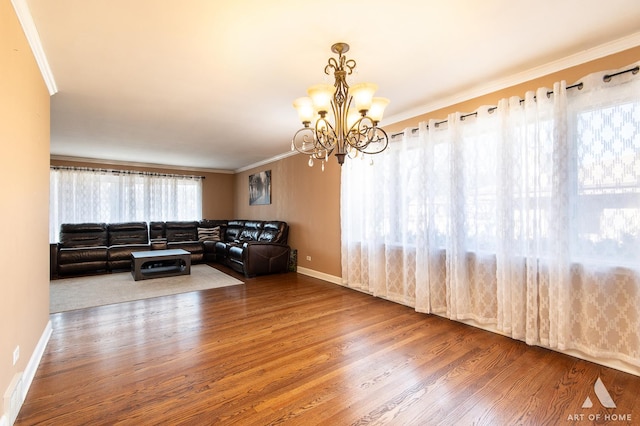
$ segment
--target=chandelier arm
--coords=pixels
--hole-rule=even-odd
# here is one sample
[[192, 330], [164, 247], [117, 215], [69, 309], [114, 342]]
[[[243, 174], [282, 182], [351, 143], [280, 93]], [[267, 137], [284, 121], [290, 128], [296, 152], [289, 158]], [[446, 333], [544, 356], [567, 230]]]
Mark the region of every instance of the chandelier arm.
[[307, 155], [311, 155], [315, 152], [316, 148], [315, 139], [316, 141], [315, 131], [309, 127], [305, 126], [297, 131], [294, 135], [292, 139], [292, 145], [291, 143], [292, 150], [296, 149], [295, 150], [300, 153]]
[[370, 154], [376, 154], [385, 150], [388, 145], [388, 136], [384, 129], [378, 127], [376, 122], [369, 117], [365, 115], [352, 125], [349, 131], [347, 142], [350, 147], [360, 152]]
[[367, 136], [374, 127], [375, 123], [367, 115], [363, 115], [352, 125], [349, 131], [350, 138], [349, 139], [349, 144], [354, 148], [362, 152], [372, 140]]
[[381, 128], [376, 126], [368, 130], [372, 133], [368, 139], [367, 146], [361, 151], [367, 154], [377, 154], [382, 152], [388, 147], [389, 141], [387, 133]]
[[347, 74], [350, 75], [351, 75], [356, 66], [356, 61], [352, 59], [345, 61], [345, 66], [348, 70]]
[[[315, 143], [319, 150], [332, 150], [335, 148], [337, 141], [337, 136], [336, 132], [334, 128], [329, 121], [327, 121], [325, 117], [321, 117], [316, 121], [315, 130]], [[324, 126], [322, 125], [324, 122]]]
[[359, 143], [361, 136], [360, 128], [360, 124], [362, 120], [361, 116], [356, 122], [351, 125], [347, 132], [345, 139], [349, 146], [358, 149]]
[[325, 67], [324, 71], [326, 75], [331, 75], [332, 71], [333, 69], [333, 73], [342, 70], [342, 65], [338, 62], [342, 59], [340, 58], [336, 60], [337, 59], [332, 57], [328, 59], [328, 63]]

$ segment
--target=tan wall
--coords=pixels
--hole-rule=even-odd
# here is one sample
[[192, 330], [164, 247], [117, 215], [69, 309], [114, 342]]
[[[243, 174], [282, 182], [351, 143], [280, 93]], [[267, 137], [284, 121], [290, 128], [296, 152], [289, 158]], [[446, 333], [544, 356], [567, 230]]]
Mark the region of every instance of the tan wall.
[[[331, 157], [323, 173], [319, 162], [312, 168], [307, 165], [308, 157], [301, 155], [295, 155], [264, 166], [237, 174], [235, 179], [236, 205], [235, 209], [238, 219], [278, 220], [286, 221], [290, 226], [289, 243], [292, 248], [298, 250], [298, 266], [338, 277], [341, 277], [340, 252], [340, 218], [339, 214], [340, 184], [340, 167], [335, 158]], [[248, 188], [250, 175], [265, 170], [272, 170], [272, 204], [264, 206], [250, 206]], [[311, 261], [306, 260], [306, 256], [311, 256]]]
[[173, 168], [168, 168], [110, 163], [103, 163], [92, 161], [68, 159], [60, 159], [52, 158], [50, 161], [51, 165], [61, 166], [97, 168], [124, 170], [131, 170], [160, 173], [194, 175], [205, 177], [203, 185], [202, 217], [208, 219], [227, 219], [234, 218], [234, 175], [230, 173], [184, 170]]
[[[0, 183], [0, 259], [2, 266], [2, 276], [0, 283], [0, 390], [2, 396], [17, 372], [23, 372], [49, 320], [49, 260], [48, 247], [49, 149], [49, 94], [18, 20], [10, 0], [0, 0]], [[20, 358], [14, 367], [12, 360], [13, 350], [20, 345]], [[0, 404], [0, 413], [5, 408]]]

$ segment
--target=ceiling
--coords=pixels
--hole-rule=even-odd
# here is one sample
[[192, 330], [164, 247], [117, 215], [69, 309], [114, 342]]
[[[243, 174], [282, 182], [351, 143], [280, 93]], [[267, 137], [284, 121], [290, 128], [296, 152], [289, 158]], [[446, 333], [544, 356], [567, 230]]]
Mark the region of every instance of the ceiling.
[[51, 155], [217, 170], [237, 170], [288, 154], [292, 135], [300, 126], [291, 102], [313, 84], [334, 81], [323, 73], [333, 42], [348, 42], [352, 49], [345, 55], [358, 63], [354, 74], [348, 78], [349, 84], [371, 80], [379, 85], [377, 95], [391, 98], [382, 125], [428, 112], [440, 103], [466, 96], [470, 98], [517, 82], [512, 78], [572, 65], [566, 58], [597, 56], [640, 44], [640, 0], [545, 0], [531, 1], [495, 0], [476, 1], [386, 0], [326, 0], [321, 2], [297, 0], [26, 0], [57, 88], [51, 100]]

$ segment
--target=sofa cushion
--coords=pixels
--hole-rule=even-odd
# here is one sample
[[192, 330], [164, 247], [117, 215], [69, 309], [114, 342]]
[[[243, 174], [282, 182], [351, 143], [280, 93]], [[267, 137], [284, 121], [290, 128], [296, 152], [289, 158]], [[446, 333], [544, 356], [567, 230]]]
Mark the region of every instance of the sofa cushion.
[[286, 223], [281, 221], [269, 221], [264, 223], [264, 228], [257, 241], [268, 242], [281, 243], [286, 244], [288, 237], [288, 227]]
[[223, 241], [230, 242], [238, 241], [241, 233], [244, 227], [245, 221], [237, 221], [233, 220], [228, 222], [227, 226], [223, 234], [224, 236]]
[[165, 238], [165, 223], [160, 221], [153, 221], [149, 223], [149, 238], [152, 239], [156, 239]]
[[198, 241], [197, 235], [197, 231], [193, 230], [194, 231], [186, 230], [171, 230], [167, 229], [166, 233], [166, 237], [168, 242], [194, 241]]
[[107, 271], [107, 260], [100, 260], [102, 261], [82, 262], [73, 263], [65, 264], [58, 264], [58, 271], [60, 275], [66, 275], [74, 273], [94, 273], [100, 271]]
[[220, 227], [222, 231], [222, 229], [227, 226], [228, 220], [212, 219], [211, 219], [202, 219], [198, 224], [199, 227], [208, 228]]
[[257, 241], [259, 236], [262, 231], [263, 225], [263, 221], [245, 221], [244, 227], [238, 237], [238, 241]]
[[174, 222], [165, 222], [165, 228], [166, 238], [168, 242], [193, 241], [198, 241], [197, 227], [198, 223], [196, 222], [186, 222], [176, 221]]
[[129, 222], [127, 223], [108, 224], [108, 238], [109, 246], [135, 244], [145, 244], [149, 243], [147, 222]]
[[100, 247], [85, 247], [65, 248], [58, 251], [58, 265], [77, 263], [98, 262], [107, 262], [107, 246], [102, 246]]
[[110, 246], [108, 249], [108, 260], [111, 261], [120, 260], [131, 261], [131, 252], [146, 251], [151, 249], [148, 244], [140, 244], [136, 245], [132, 244], [128, 244], [126, 245], [120, 245]]
[[202, 261], [204, 257], [204, 250], [203, 243], [196, 241], [179, 241], [175, 242], [170, 242], [166, 245], [168, 249], [182, 249], [190, 252], [191, 262], [193, 264], [198, 263]]
[[257, 241], [257, 240], [259, 236], [262, 231], [259, 229], [244, 228], [246, 229], [243, 229], [238, 238], [239, 241]]
[[270, 229], [264, 229], [260, 235], [258, 239], [258, 241], [265, 242], [275, 242], [277, 239], [280, 233], [278, 230]]
[[192, 254], [196, 254], [203, 253], [204, 249], [202, 243], [197, 241], [174, 241], [167, 244], [167, 249], [182, 249], [188, 251]]
[[202, 242], [207, 241], [221, 241], [220, 228], [219, 226], [217, 227], [209, 228], [197, 227], [198, 236], [198, 240]]
[[108, 242], [107, 233], [107, 227], [106, 223], [84, 223], [80, 224], [62, 224], [60, 230], [60, 245], [62, 248], [85, 247], [90, 247], [107, 246]]

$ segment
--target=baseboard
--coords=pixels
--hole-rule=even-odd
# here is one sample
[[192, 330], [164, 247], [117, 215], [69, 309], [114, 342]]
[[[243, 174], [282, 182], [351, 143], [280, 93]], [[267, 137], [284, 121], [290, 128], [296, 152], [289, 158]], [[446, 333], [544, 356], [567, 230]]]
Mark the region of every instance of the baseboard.
[[[20, 396], [18, 413], [26, 398], [29, 389], [35, 376], [37, 369], [44, 354], [46, 346], [52, 334], [52, 328], [51, 321], [48, 321], [42, 334], [38, 342], [20, 379], [21, 380], [20, 389], [21, 393]], [[0, 422], [0, 426], [8, 425], [9, 419], [8, 421], [4, 415]], [[17, 417], [17, 412], [15, 414]]]
[[324, 280], [335, 284], [342, 285], [342, 278], [310, 269], [302, 267], [297, 267], [297, 272], [304, 275]]
[[35, 349], [31, 356], [24, 372], [23, 381], [23, 391], [22, 400], [24, 401], [33, 380], [46, 348], [52, 333], [52, 326], [51, 321], [48, 321]]
[[0, 426], [11, 426], [17, 417], [22, 406], [26, 398], [28, 391], [35, 376], [37, 369], [44, 354], [46, 346], [52, 333], [52, 328], [51, 321], [48, 321], [34, 350], [24, 371], [17, 372], [14, 376], [8, 388], [4, 391], [2, 400], [4, 411], [0, 419]]

